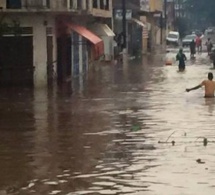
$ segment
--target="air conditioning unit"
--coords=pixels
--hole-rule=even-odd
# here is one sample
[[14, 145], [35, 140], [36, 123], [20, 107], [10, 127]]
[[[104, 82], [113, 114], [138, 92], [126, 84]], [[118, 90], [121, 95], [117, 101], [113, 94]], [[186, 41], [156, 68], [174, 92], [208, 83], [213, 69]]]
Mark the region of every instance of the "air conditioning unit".
[[0, 9], [6, 9], [6, 0], [0, 0]]

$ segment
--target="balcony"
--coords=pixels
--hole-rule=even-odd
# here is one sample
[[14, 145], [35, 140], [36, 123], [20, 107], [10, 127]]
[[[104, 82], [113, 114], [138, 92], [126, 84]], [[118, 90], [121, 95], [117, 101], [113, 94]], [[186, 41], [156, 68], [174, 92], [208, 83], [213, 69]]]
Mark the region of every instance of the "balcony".
[[13, 12], [17, 13], [24, 12], [43, 12], [60, 13], [64, 13], [69, 14], [67, 13], [84, 14], [89, 14], [98, 17], [108, 17], [108, 18], [112, 17], [112, 0], [0, 0], [0, 9], [4, 12]]
[[91, 14], [96, 17], [111, 18], [112, 16], [112, 0], [92, 0], [92, 6], [90, 10]]
[[25, 9], [49, 9], [50, 7], [50, 0], [0, 0], [0, 9], [1, 9], [5, 11], [10, 11], [14, 12], [19, 11], [19, 12], [24, 10]]
[[22, 0], [22, 8], [33, 9], [49, 9], [50, 7], [50, 0]]

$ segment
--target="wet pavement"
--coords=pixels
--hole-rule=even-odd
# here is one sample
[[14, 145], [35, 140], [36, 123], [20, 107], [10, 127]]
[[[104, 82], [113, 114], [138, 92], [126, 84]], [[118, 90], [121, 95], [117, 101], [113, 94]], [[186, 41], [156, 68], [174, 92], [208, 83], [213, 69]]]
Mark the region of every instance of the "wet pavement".
[[[214, 117], [215, 99], [203, 99], [204, 92], [203, 88], [186, 94], [185, 87], [193, 87], [206, 78], [209, 71], [215, 72], [210, 69], [211, 65], [206, 54], [201, 54], [193, 61], [188, 60], [186, 72], [178, 74], [176, 63], [171, 66], [165, 66], [162, 60], [166, 58], [159, 55], [156, 59], [150, 57], [134, 61], [127, 66], [123, 67], [119, 65], [105, 65], [96, 67], [88, 77], [87, 81], [80, 79], [73, 83], [75, 90], [72, 95], [68, 87], [32, 91], [28, 89], [1, 89], [0, 98], [0, 125], [1, 129], [0, 142], [0, 194], [41, 195], [55, 194], [64, 195], [100, 194], [154, 195], [213, 195], [215, 191], [215, 133], [214, 128], [215, 122]], [[167, 56], [174, 59], [176, 51], [172, 50]], [[205, 137], [208, 141], [207, 146], [202, 143]]]

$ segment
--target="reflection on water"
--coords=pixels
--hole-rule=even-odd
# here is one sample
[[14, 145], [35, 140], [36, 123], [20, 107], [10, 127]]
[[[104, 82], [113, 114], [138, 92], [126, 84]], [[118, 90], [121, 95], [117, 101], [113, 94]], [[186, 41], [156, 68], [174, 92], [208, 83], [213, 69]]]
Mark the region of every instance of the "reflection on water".
[[[177, 72], [177, 66], [162, 66], [160, 57], [152, 59], [145, 59], [133, 62], [127, 67], [126, 72], [120, 64], [98, 66], [90, 73], [86, 79], [78, 78], [73, 82], [73, 95], [69, 86], [47, 90], [34, 91], [26, 89], [1, 90], [0, 101], [0, 124], [1, 128], [0, 153], [0, 194], [15, 194], [25, 195], [34, 194], [38, 195], [53, 194], [65, 195], [98, 194], [165, 195], [191, 195], [214, 194], [215, 188], [215, 165], [214, 106], [215, 100], [203, 98], [204, 93], [202, 89], [189, 93], [185, 93], [185, 88], [198, 84], [206, 77], [210, 67], [202, 64], [206, 60], [201, 56], [196, 59], [197, 64], [188, 63], [186, 72], [182, 74]], [[209, 140], [207, 147], [203, 146], [203, 137]], [[201, 159], [204, 164], [198, 163], [197, 159]], [[174, 140], [176, 146], [171, 146]]]

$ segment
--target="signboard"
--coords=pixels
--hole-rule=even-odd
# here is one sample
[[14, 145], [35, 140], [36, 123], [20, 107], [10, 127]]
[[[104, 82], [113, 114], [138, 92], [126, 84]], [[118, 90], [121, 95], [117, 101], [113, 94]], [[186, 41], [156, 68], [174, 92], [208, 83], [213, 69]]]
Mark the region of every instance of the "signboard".
[[140, 0], [140, 10], [143, 11], [149, 12], [150, 10], [149, 0]]
[[[120, 20], [124, 19], [123, 18], [123, 14], [122, 10], [115, 10], [115, 19]], [[132, 18], [132, 10], [126, 10], [126, 19], [129, 20]]]

